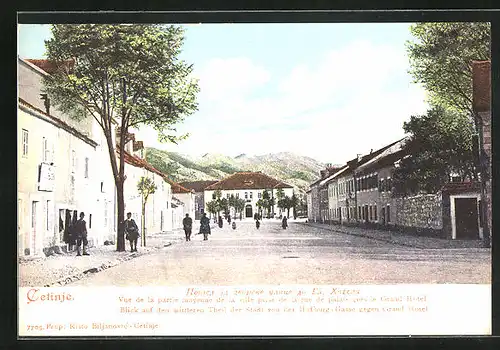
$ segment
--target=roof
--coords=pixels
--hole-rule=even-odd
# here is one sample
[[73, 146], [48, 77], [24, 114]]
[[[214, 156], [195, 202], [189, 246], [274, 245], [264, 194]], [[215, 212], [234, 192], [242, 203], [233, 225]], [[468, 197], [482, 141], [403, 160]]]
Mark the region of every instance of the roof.
[[261, 172], [237, 172], [205, 188], [205, 190], [216, 190], [218, 189], [223, 190], [246, 189], [261, 189], [284, 188], [293, 188], [293, 186], [287, 184], [281, 181], [275, 179]]
[[49, 74], [52, 74], [58, 70], [62, 66], [63, 66], [68, 69], [72, 69], [73, 68], [75, 64], [75, 60], [73, 59], [66, 60], [62, 62], [59, 63], [45, 59], [26, 59], [24, 60], [36, 66], [45, 72]]
[[473, 88], [473, 107], [476, 112], [486, 112], [491, 110], [491, 61], [473, 61], [472, 64]]
[[449, 194], [453, 194], [469, 192], [475, 192], [480, 193], [481, 187], [479, 182], [452, 182], [445, 184], [441, 189], [441, 191], [446, 193]]
[[160, 176], [168, 183], [171, 185], [173, 193], [190, 193], [192, 191], [176, 183], [171, 180], [163, 173], [155, 168], [145, 160], [141, 158], [124, 151], [124, 158], [125, 162], [136, 167], [144, 168], [149, 171], [155, 173]]
[[342, 168], [338, 171], [334, 173], [325, 179], [320, 183], [320, 186], [324, 186], [323, 185], [328, 183], [333, 180], [344, 172], [350, 167], [346, 166], [343, 168]]
[[378, 169], [394, 164], [394, 162], [398, 160], [406, 154], [404, 147], [407, 138], [403, 138], [386, 148], [376, 156], [356, 168], [356, 173], [363, 173], [370, 172], [374, 170]]
[[202, 181], [179, 182], [180, 185], [185, 187], [186, 188], [194, 190], [196, 192], [203, 192], [205, 189], [207, 187], [218, 182], [218, 180], [206, 180]]
[[18, 101], [21, 107], [34, 111], [47, 117], [51, 120], [53, 124], [65, 130], [81, 139], [94, 147], [95, 147], [99, 144], [84, 134], [68, 124], [64, 121], [34, 106], [28, 102], [21, 98], [18, 98]]

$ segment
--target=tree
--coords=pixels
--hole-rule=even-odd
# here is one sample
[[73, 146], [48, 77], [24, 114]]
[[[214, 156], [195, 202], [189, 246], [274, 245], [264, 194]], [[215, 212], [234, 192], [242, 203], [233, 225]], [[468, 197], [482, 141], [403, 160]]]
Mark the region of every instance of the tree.
[[206, 208], [209, 213], [214, 215], [218, 212], [217, 208], [217, 204], [215, 200], [213, 200], [206, 203]]
[[262, 216], [262, 208], [265, 208], [265, 204], [263, 200], [264, 199], [259, 199], [258, 201], [257, 199], [256, 205], [258, 209], [258, 212], [259, 216]]
[[[54, 63], [57, 69], [45, 82], [45, 90], [52, 102], [62, 111], [76, 119], [91, 118], [95, 119], [102, 129], [105, 136], [117, 193], [117, 213], [119, 225], [117, 235], [117, 251], [125, 251], [124, 230], [124, 148], [128, 140], [129, 128], [144, 125], [152, 126], [158, 133], [159, 141], [177, 142], [188, 135], [175, 135], [176, 130], [173, 126], [197, 110], [196, 95], [199, 89], [196, 81], [191, 78], [192, 67], [178, 58], [183, 45], [183, 29], [179, 27], [151, 24], [126, 24], [118, 25], [96, 24], [58, 24], [51, 27], [53, 37], [45, 42], [48, 60]], [[114, 124], [118, 124], [116, 144], [113, 136]]]
[[142, 176], [137, 185], [138, 190], [142, 197], [141, 225], [142, 238], [141, 242], [141, 246], [146, 246], [146, 236], [145, 215], [145, 211], [147, 202], [150, 195], [155, 193], [157, 187], [152, 179], [148, 177]]
[[410, 121], [404, 123], [404, 129], [406, 133], [410, 134], [405, 144], [401, 155], [403, 156], [394, 172], [393, 177], [394, 195], [408, 195], [422, 192], [427, 193], [435, 193], [446, 183], [450, 181], [450, 174], [455, 174], [462, 180], [477, 180], [477, 173], [475, 169], [472, 148], [472, 141], [474, 128], [469, 119], [462, 113], [456, 112], [439, 107], [434, 107], [428, 111], [426, 115], [420, 116], [412, 116]]
[[235, 200], [235, 209], [240, 215], [240, 221], [242, 218], [242, 211], [244, 210], [246, 203], [245, 199], [239, 198]]
[[490, 31], [490, 24], [486, 22], [447, 22], [445, 23], [420, 23], [410, 26], [410, 32], [416, 40], [407, 42], [407, 48], [411, 67], [410, 71], [416, 83], [421, 83], [430, 95], [430, 101], [432, 105], [441, 105], [448, 109], [467, 113], [467, 115], [473, 114], [472, 103], [472, 60], [489, 60], [491, 56], [490, 49], [491, 36]]
[[297, 213], [297, 208], [299, 201], [297, 196], [293, 193], [291, 198], [290, 201], [290, 207], [293, 208], [293, 213], [294, 219], [296, 219]]

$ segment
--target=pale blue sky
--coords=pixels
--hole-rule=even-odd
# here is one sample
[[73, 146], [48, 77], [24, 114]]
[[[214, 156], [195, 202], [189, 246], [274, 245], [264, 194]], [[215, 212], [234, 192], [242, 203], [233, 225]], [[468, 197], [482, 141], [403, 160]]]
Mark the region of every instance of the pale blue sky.
[[[376, 23], [368, 24], [213, 24], [187, 25], [185, 44], [182, 58], [195, 65], [194, 73], [200, 80], [199, 111], [189, 117], [177, 128], [182, 132], [190, 131], [191, 137], [177, 146], [170, 144], [159, 144], [150, 130], [139, 131], [149, 146], [195, 155], [210, 152], [234, 156], [241, 153], [254, 154], [287, 151], [309, 156], [323, 162], [342, 163], [358, 154], [379, 148], [403, 136], [402, 124], [412, 115], [424, 112], [426, 108], [424, 91], [413, 83], [407, 71], [409, 67], [404, 45], [406, 40], [411, 39], [407, 24]], [[44, 40], [50, 37], [50, 27], [46, 25], [19, 25], [19, 57], [24, 58], [42, 58], [44, 54]]]

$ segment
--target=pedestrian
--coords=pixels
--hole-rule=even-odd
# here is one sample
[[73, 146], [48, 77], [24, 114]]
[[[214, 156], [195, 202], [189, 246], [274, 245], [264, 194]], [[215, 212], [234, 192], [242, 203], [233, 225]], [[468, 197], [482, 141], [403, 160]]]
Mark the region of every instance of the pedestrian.
[[191, 240], [192, 226], [192, 218], [190, 218], [188, 212], [183, 220], [183, 226], [185, 234], [186, 240], [186, 241], [190, 241]]
[[200, 221], [200, 233], [202, 233], [204, 237], [204, 241], [208, 240], [208, 236], [210, 233], [210, 221], [207, 217], [205, 213], [203, 213], [203, 215]]
[[282, 223], [282, 228], [285, 229], [286, 229], [288, 225], [287, 222], [287, 217], [285, 216], [283, 216]]
[[229, 215], [228, 218], [228, 223], [231, 224], [231, 215]]
[[258, 230], [260, 226], [260, 222], [257, 218], [256, 223], [256, 227]]
[[77, 256], [81, 256], [81, 248], [83, 242], [83, 255], [90, 255], [87, 251], [87, 247], [88, 243], [87, 236], [86, 221], [85, 223], [84, 216], [85, 216], [84, 212], [80, 212], [80, 219], [76, 221], [73, 230], [76, 236], [77, 252]]
[[137, 225], [134, 219], [131, 218], [131, 212], [127, 213], [127, 218], [125, 221], [125, 227], [126, 239], [130, 241], [131, 252], [137, 252], [137, 244], [139, 236], [139, 230]]
[[232, 229], [236, 229], [236, 223], [234, 220], [232, 224]]
[[218, 220], [218, 224], [219, 228], [222, 228], [223, 226], [223, 220], [221, 216], [219, 214]]

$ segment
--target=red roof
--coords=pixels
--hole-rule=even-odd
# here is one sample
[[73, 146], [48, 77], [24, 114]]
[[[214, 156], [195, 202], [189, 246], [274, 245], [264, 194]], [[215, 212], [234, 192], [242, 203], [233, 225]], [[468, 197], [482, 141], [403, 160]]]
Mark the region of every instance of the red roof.
[[196, 192], [202, 192], [209, 186], [218, 182], [217, 180], [207, 180], [203, 181], [197, 181], [185, 182], [181, 182], [179, 183], [180, 185], [193, 190]]
[[491, 61], [472, 61], [473, 83], [473, 107], [475, 111], [480, 112], [485, 112], [491, 110]]
[[206, 186], [206, 190], [218, 190], [216, 189], [224, 190], [247, 189], [261, 189], [284, 188], [293, 188], [293, 187], [281, 181], [275, 179], [271, 177], [260, 172], [238, 172], [226, 177], [226, 178], [207, 187]]
[[58, 68], [64, 67], [71, 70], [74, 66], [75, 64], [75, 60], [73, 59], [66, 60], [62, 62], [59, 63], [45, 59], [26, 59], [24, 60], [33, 64], [49, 74], [52, 74], [57, 71]]
[[149, 171], [155, 173], [160, 176], [168, 183], [171, 185], [173, 193], [190, 193], [192, 191], [176, 183], [171, 180], [163, 173], [155, 168], [145, 160], [141, 158], [124, 151], [124, 158], [125, 162], [136, 167], [144, 168]]

